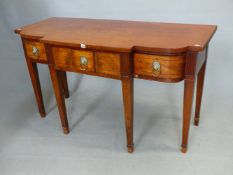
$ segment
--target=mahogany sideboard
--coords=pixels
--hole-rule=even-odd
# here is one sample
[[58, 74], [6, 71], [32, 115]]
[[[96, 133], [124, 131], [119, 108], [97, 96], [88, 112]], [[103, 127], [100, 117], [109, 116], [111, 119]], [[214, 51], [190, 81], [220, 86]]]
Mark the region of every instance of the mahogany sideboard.
[[150, 22], [112, 20], [89, 19], [75, 18], [62, 18], [54, 17], [29, 25], [22, 27], [14, 31], [21, 36], [27, 64], [35, 94], [41, 116], [45, 117], [45, 111], [41, 91], [37, 67], [37, 63], [47, 64], [49, 68], [58, 107], [62, 126], [65, 134], [69, 134], [69, 129], [64, 98], [69, 96], [66, 73], [68, 71], [116, 79], [121, 80], [122, 86], [127, 144], [128, 152], [132, 153], [134, 149], [133, 138], [133, 116], [134, 78], [146, 79], [148, 80], [173, 83], [184, 80], [183, 119], [182, 139], [181, 150], [184, 154], [187, 150], [189, 130], [194, 90], [197, 79], [196, 105], [195, 112], [194, 124], [198, 126], [199, 120], [205, 71], [207, 59], [208, 44], [218, 26], [212, 25], [200, 25]]

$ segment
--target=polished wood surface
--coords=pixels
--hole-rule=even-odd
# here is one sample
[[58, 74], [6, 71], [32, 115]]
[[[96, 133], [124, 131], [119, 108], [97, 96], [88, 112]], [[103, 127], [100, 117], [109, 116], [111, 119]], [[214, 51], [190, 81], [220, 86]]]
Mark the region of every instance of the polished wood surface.
[[60, 18], [55, 17], [44, 20], [31, 25], [25, 26], [15, 31], [25, 38], [40, 38], [44, 43], [79, 47], [81, 43], [85, 44], [87, 49], [100, 50], [114, 50], [119, 52], [142, 51], [169, 52], [201, 51], [206, 47], [209, 41], [216, 30], [216, 26], [210, 25], [175, 24], [169, 23], [146, 22], [132, 21], [110, 20], [89, 19], [73, 18]]
[[36, 99], [38, 106], [39, 112], [41, 116], [41, 117], [45, 117], [46, 115], [45, 109], [43, 101], [42, 93], [41, 88], [39, 77], [38, 71], [37, 64], [31, 61], [26, 60], [29, 72], [29, 76], [30, 74], [32, 84]]
[[[140, 54], [136, 53], [135, 55], [134, 53], [134, 76], [138, 77], [139, 75], [141, 76], [156, 77], [164, 80], [165, 78], [168, 81], [172, 81], [173, 79], [178, 80], [176, 79], [180, 79], [182, 80], [184, 76], [185, 60], [185, 55], [177, 56], [164, 56], [156, 55]], [[157, 74], [153, 73], [153, 62], [155, 62], [159, 63], [161, 67], [159, 68], [161, 69], [159, 73]]]
[[28, 69], [32, 84], [33, 88], [37, 103], [39, 112], [42, 118], [46, 116], [45, 108], [44, 106], [42, 94], [38, 71], [37, 64], [30, 59], [30, 56], [27, 49], [25, 40], [23, 39], [22, 38], [22, 42], [25, 56]]
[[[22, 42], [24, 50], [25, 57], [28, 69], [32, 84], [38, 107], [39, 112], [42, 118], [44, 118], [46, 115], [43, 99], [42, 94], [41, 87], [37, 65], [38, 63], [47, 64], [48, 64], [47, 56], [46, 56], [44, 44], [40, 43], [40, 41], [36, 40], [30, 40], [23, 38], [22, 37]], [[66, 72], [62, 72], [61, 78], [63, 91], [65, 98], [68, 98], [69, 96], [69, 92], [67, 79]], [[33, 55], [33, 51], [32, 47], [37, 47], [39, 50], [39, 55], [37, 56]]]
[[120, 64], [121, 76], [122, 86], [123, 102], [124, 106], [125, 122], [126, 131], [127, 143], [127, 148], [129, 153], [131, 153], [134, 151], [133, 132], [133, 124], [134, 118], [133, 120], [134, 114], [133, 116], [134, 102], [134, 90], [133, 67], [133, 63], [132, 54], [125, 53], [121, 53], [123, 54], [120, 54]]
[[63, 95], [64, 91], [63, 87], [64, 87], [63, 83], [66, 82], [61, 80], [66, 77], [64, 75], [62, 72], [63, 71], [56, 70], [55, 67], [54, 61], [55, 60], [51, 61], [52, 55], [53, 55], [51, 46], [47, 45], [45, 46], [46, 50], [46, 54], [50, 62], [50, 63], [54, 63], [53, 64], [49, 64], [49, 69], [52, 82], [55, 95], [57, 103], [58, 109], [60, 115], [61, 125], [62, 123], [63, 132], [64, 134], [68, 134], [70, 130], [69, 131], [69, 126], [67, 116], [65, 103], [64, 94]]
[[208, 53], [208, 49], [207, 47], [205, 54], [205, 62], [203, 63], [197, 76], [197, 85], [196, 92], [197, 90], [196, 95], [196, 101], [195, 114], [194, 123], [197, 127], [198, 126], [200, 117], [200, 113], [201, 105], [203, 90], [204, 82], [205, 72], [207, 60]]
[[[53, 52], [55, 65], [57, 69], [61, 68], [62, 69], [74, 71], [78, 70], [81, 71], [90, 72], [94, 72], [94, 63], [93, 52], [87, 51], [78, 50], [66, 48], [53, 47], [52, 50]], [[81, 64], [80, 63], [80, 57], [83, 56], [87, 58], [88, 62], [87, 67], [86, 69], [82, 68]]]
[[128, 152], [131, 153], [134, 151], [133, 134], [133, 94], [134, 96], [133, 91], [134, 86], [133, 83], [133, 78], [131, 77], [123, 77], [122, 80], [122, 85], [123, 101], [124, 105], [125, 121], [126, 132], [127, 140], [127, 144]]
[[64, 96], [65, 98], [69, 98], [70, 97], [68, 85], [67, 75], [66, 72], [62, 71], [61, 71], [60, 75], [61, 73], [61, 80]]
[[[39, 60], [46, 61], [47, 59], [45, 52], [44, 44], [41, 44], [43, 43], [37, 41], [25, 40], [25, 46], [26, 52], [29, 58]], [[38, 49], [38, 56], [34, 55], [33, 52], [33, 47], [39, 48]]]
[[100, 73], [107, 74], [115, 76], [120, 77], [120, 54], [116, 54], [100, 52], [96, 52], [95, 55], [96, 72]]
[[183, 113], [183, 121], [182, 138], [181, 150], [184, 154], [185, 153], [187, 152], [188, 140], [189, 131], [190, 125], [190, 121], [192, 110], [193, 97], [194, 91], [195, 79], [185, 79], [184, 88]]
[[187, 151], [188, 144], [188, 140], [190, 124], [190, 120], [192, 112], [192, 107], [194, 91], [195, 82], [196, 78], [197, 60], [197, 53], [195, 52], [188, 52], [186, 56], [185, 75], [184, 84], [183, 111], [183, 121], [182, 138], [181, 151], [184, 153], [188, 152]]
[[[122, 89], [128, 152], [133, 152], [134, 148], [133, 137], [133, 116], [134, 78], [139, 78], [164, 82], [177, 82], [184, 80], [183, 121], [181, 152], [186, 152], [188, 147], [188, 140], [191, 114], [196, 78], [197, 76], [197, 89], [196, 100], [195, 123], [197, 126], [199, 120], [202, 94], [203, 90], [204, 78], [207, 56], [207, 49], [209, 42], [218, 27], [211, 25], [177, 24], [167, 23], [109, 20], [70, 18], [50, 18], [15, 30], [28, 44], [24, 44], [26, 58], [32, 82], [37, 99], [40, 112], [43, 113], [43, 102], [36, 68], [34, 63], [41, 63], [48, 64], [55, 94], [63, 130], [65, 134], [69, 133], [69, 128], [64, 97], [69, 97], [67, 81], [66, 71], [117, 79], [122, 81]], [[35, 58], [32, 54], [32, 46], [36, 46], [41, 53]]]
[[64, 97], [62, 91], [63, 93], [61, 78], [61, 71], [55, 70], [53, 66], [49, 66], [50, 73], [53, 85], [55, 95], [57, 103], [60, 116], [62, 126], [64, 134], [68, 134], [69, 132], [69, 128], [68, 121], [67, 117], [65, 104]]

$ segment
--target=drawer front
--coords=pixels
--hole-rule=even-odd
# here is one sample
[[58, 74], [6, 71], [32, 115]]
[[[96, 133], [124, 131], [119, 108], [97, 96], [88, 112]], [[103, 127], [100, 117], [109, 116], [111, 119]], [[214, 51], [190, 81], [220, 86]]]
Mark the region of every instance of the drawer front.
[[79, 71], [94, 72], [94, 63], [93, 52], [89, 51], [84, 51], [66, 48], [53, 47], [52, 50], [55, 64], [56, 68], [61, 69], [66, 69], [72, 71]]
[[111, 75], [115, 76], [120, 77], [120, 54], [105, 53], [101, 52], [95, 52], [95, 58], [96, 72], [99, 73]]
[[185, 61], [185, 56], [162, 56], [143, 54], [134, 54], [134, 73], [135, 77], [140, 76], [150, 77], [152, 78], [171, 79], [181, 79], [184, 77]]
[[32, 59], [39, 60], [47, 61], [46, 53], [45, 52], [45, 48], [43, 44], [39, 42], [35, 41], [30, 41], [26, 40], [25, 43], [25, 47], [27, 56]]

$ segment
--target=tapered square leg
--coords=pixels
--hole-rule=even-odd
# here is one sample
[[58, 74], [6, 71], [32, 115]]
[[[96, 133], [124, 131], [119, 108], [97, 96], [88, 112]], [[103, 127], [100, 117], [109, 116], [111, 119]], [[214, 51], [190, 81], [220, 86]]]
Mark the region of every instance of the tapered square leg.
[[67, 75], [65, 71], [61, 71], [60, 73], [61, 75], [61, 79], [63, 91], [65, 98], [69, 98], [70, 94], [69, 93], [68, 83], [67, 79]]
[[134, 151], [133, 134], [133, 95], [134, 91], [133, 78], [131, 77], [123, 77], [122, 80], [122, 84], [123, 100], [124, 104], [125, 122], [126, 132], [127, 140], [127, 144], [128, 152], [131, 153]]
[[195, 116], [194, 121], [194, 125], [198, 126], [200, 117], [200, 113], [201, 105], [203, 90], [204, 83], [204, 79], [206, 66], [206, 61], [202, 66], [202, 67], [199, 72], [198, 74], [197, 83], [196, 101]]
[[60, 118], [64, 134], [68, 134], [69, 132], [69, 128], [67, 116], [66, 111], [65, 101], [64, 99], [62, 83], [61, 78], [61, 72], [57, 70], [56, 71], [52, 65], [49, 65], [49, 68], [52, 81], [55, 95], [59, 112], [60, 116]]
[[181, 152], [185, 153], [187, 152], [188, 138], [189, 134], [190, 120], [192, 108], [193, 96], [194, 92], [195, 78], [193, 77], [194, 78], [185, 79], [184, 86], [184, 94], [183, 111], [183, 124], [182, 135], [182, 139]]
[[37, 65], [37, 63], [30, 61], [32, 60], [26, 59], [27, 66], [29, 71], [29, 73], [31, 80], [33, 88], [37, 103], [40, 115], [42, 116], [40, 117], [45, 117], [46, 115], [45, 109], [44, 106], [42, 94], [41, 89], [39, 77]]

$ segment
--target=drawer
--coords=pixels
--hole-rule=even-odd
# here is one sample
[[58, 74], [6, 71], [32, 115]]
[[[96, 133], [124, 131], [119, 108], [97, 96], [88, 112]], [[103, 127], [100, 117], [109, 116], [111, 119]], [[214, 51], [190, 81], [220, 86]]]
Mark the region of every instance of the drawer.
[[146, 78], [155, 78], [171, 80], [171, 82], [174, 78], [174, 81], [180, 79], [184, 78], [185, 60], [185, 56], [160, 56], [156, 55], [140, 54], [134, 54], [134, 73], [135, 77], [140, 76], [143, 78], [143, 76]]
[[47, 61], [46, 53], [45, 52], [45, 48], [43, 44], [39, 42], [35, 41], [30, 41], [26, 40], [25, 43], [25, 47], [27, 56], [32, 59], [39, 60]]
[[94, 63], [93, 52], [89, 51], [84, 51], [66, 48], [53, 47], [52, 49], [54, 61], [56, 68], [61, 69], [65, 69], [72, 71], [79, 71], [94, 72]]
[[120, 77], [120, 54], [107, 53], [101, 52], [95, 52], [95, 62], [96, 72], [99, 73], [111, 75], [115, 76]]

